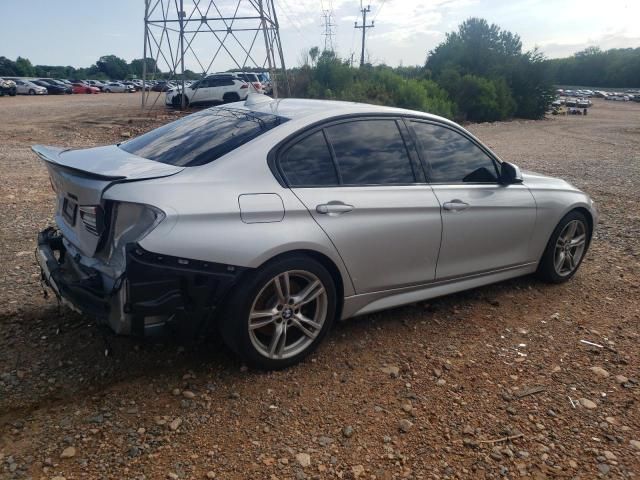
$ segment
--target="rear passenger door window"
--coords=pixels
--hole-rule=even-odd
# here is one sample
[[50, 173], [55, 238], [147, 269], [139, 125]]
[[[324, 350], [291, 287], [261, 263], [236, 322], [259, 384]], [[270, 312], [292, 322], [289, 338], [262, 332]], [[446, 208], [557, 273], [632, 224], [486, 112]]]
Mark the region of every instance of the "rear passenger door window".
[[308, 136], [285, 151], [280, 158], [280, 168], [289, 186], [294, 187], [327, 186], [334, 186], [339, 184], [338, 176], [323, 131], [320, 130]]
[[343, 185], [367, 185], [408, 184], [415, 183], [415, 178], [411, 162], [404, 141], [395, 119], [368, 119], [341, 123], [330, 126], [325, 129], [329, 141], [333, 149]]
[[419, 149], [423, 158], [429, 163], [429, 180], [432, 183], [498, 183], [498, 172], [494, 160], [472, 141], [458, 132], [444, 126], [422, 122], [412, 121], [411, 125], [416, 135]]

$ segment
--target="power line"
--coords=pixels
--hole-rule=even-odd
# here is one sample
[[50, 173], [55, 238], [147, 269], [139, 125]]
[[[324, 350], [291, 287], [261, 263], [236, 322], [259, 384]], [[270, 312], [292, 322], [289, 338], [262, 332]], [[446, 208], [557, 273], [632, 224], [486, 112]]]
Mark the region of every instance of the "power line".
[[374, 23], [376, 19], [377, 19], [385, 4], [386, 0], [382, 0], [380, 6], [377, 11], [375, 16], [374, 17], [372, 21], [372, 23]]
[[362, 41], [361, 54], [360, 67], [364, 66], [365, 60], [365, 53], [366, 31], [367, 29], [374, 28], [374, 24], [373, 20], [370, 24], [367, 24], [367, 14], [371, 12], [370, 4], [365, 8], [361, 8], [362, 20], [362, 25], [359, 26], [357, 20], [355, 23], [354, 28], [358, 29], [362, 29]]

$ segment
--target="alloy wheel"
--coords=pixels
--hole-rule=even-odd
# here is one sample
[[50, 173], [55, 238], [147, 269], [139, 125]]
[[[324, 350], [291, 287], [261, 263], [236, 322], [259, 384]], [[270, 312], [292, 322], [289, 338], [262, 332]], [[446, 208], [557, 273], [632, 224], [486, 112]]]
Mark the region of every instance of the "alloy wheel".
[[266, 283], [254, 300], [247, 323], [251, 342], [256, 350], [262, 355], [270, 359], [284, 359], [292, 357], [304, 351], [311, 346], [322, 330], [328, 314], [328, 297], [325, 287], [318, 277], [310, 272], [302, 270], [291, 270], [279, 274]]
[[579, 265], [585, 250], [587, 235], [587, 230], [585, 224], [579, 220], [572, 220], [565, 225], [557, 240], [554, 253], [554, 267], [557, 274], [564, 277], [573, 273]]

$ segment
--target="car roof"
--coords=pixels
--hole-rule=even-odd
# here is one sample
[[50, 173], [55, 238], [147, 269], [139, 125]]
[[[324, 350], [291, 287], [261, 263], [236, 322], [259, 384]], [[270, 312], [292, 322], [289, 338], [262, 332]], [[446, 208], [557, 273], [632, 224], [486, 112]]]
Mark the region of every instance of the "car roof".
[[386, 115], [401, 115], [416, 116], [456, 126], [453, 122], [439, 116], [423, 112], [384, 106], [353, 102], [329, 100], [301, 99], [294, 98], [278, 99], [271, 99], [267, 96], [256, 94], [250, 94], [248, 99], [243, 103], [234, 105], [247, 110], [274, 114], [292, 120], [300, 120], [319, 121], [325, 119], [348, 115], [361, 114], [373, 115], [377, 114]]

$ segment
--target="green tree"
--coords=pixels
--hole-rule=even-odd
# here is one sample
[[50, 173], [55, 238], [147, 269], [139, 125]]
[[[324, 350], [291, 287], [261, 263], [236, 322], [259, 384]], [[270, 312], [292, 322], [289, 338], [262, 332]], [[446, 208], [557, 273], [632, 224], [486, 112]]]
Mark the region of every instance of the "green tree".
[[146, 68], [147, 76], [155, 72], [157, 73], [161, 73], [156, 63], [155, 59], [147, 57], [146, 59], [141, 58], [139, 59], [135, 59], [130, 62], [128, 67], [129, 73], [134, 75], [138, 77], [142, 77], [144, 64], [146, 63]]
[[[489, 24], [485, 19], [471, 18], [461, 24], [456, 32], [448, 33], [444, 41], [428, 54], [426, 66], [436, 80], [457, 103], [459, 116], [472, 120], [489, 121], [505, 119], [512, 115], [525, 118], [542, 118], [552, 101], [551, 88], [544, 59], [538, 51], [523, 52], [519, 35], [503, 30], [495, 24]], [[474, 98], [472, 92], [480, 96]]]
[[16, 71], [18, 76], [30, 77], [35, 75], [35, 70], [33, 66], [29, 60], [25, 58], [19, 56], [16, 60], [15, 65]]
[[128, 65], [126, 61], [114, 55], [107, 55], [99, 58], [95, 65], [98, 73], [99, 71], [111, 79], [122, 79], [126, 78], [129, 72]]

